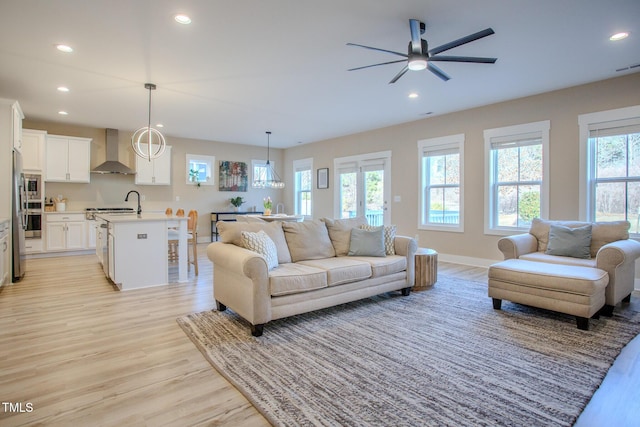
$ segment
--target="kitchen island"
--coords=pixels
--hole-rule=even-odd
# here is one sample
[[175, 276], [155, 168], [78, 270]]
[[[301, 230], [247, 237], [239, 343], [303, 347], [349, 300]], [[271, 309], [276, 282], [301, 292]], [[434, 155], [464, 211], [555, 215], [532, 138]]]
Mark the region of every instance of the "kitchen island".
[[102, 260], [105, 273], [120, 290], [127, 290], [168, 284], [168, 230], [172, 228], [178, 230], [178, 282], [187, 282], [187, 217], [178, 217], [152, 213], [140, 214], [96, 214], [97, 220], [102, 222], [103, 228], [106, 232], [105, 241], [101, 243], [104, 255]]

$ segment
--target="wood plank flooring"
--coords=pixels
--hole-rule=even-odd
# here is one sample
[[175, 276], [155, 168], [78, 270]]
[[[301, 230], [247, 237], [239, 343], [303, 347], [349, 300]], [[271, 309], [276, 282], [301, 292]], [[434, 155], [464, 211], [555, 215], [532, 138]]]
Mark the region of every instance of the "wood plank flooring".
[[[270, 425], [238, 391], [212, 368], [175, 322], [175, 317], [215, 307], [212, 296], [212, 265], [206, 257], [206, 245], [199, 245], [199, 277], [189, 272], [189, 282], [161, 287], [119, 292], [105, 278], [95, 255], [32, 259], [28, 260], [26, 278], [16, 285], [3, 287], [0, 293], [0, 401], [14, 403], [13, 411], [6, 405], [0, 406], [0, 426], [38, 425], [57, 426], [147, 426], [170, 425], [265, 426]], [[439, 273], [486, 282], [486, 269], [439, 263]], [[606, 413], [611, 400], [635, 405], [639, 400], [617, 395], [617, 381], [596, 409], [596, 413]], [[640, 362], [635, 361], [636, 390], [640, 390]], [[637, 359], [640, 349], [638, 345], [631, 356]], [[636, 304], [639, 297], [635, 294], [631, 304]], [[609, 416], [609, 425], [617, 425]]]

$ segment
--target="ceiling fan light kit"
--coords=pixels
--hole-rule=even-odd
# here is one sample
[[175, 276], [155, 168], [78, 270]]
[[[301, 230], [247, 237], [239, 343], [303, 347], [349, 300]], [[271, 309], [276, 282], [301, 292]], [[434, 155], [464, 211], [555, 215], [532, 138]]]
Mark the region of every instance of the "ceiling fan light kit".
[[455, 62], [492, 64], [496, 62], [498, 58], [461, 56], [450, 56], [438, 55], [441, 53], [454, 48], [494, 34], [493, 29], [489, 28], [469, 35], [429, 50], [427, 41], [420, 37], [425, 31], [425, 24], [415, 19], [410, 19], [409, 23], [411, 35], [411, 40], [408, 46], [408, 54], [364, 45], [352, 43], [347, 43], [348, 46], [354, 46], [396, 55], [406, 58], [398, 60], [375, 64], [350, 69], [347, 71], [352, 71], [384, 65], [406, 62], [404, 68], [388, 83], [393, 84], [408, 71], [418, 71], [427, 69], [444, 81], [451, 79], [446, 73], [436, 66], [433, 62]]
[[[149, 161], [161, 157], [166, 148], [166, 142], [164, 137], [160, 131], [151, 127], [151, 91], [156, 89], [156, 85], [152, 83], [147, 83], [143, 86], [149, 90], [149, 94], [148, 123], [146, 127], [142, 127], [136, 130], [132, 136], [131, 143], [134, 151], [136, 155]], [[145, 136], [146, 138], [146, 154], [142, 144], [145, 143]], [[156, 149], [153, 148], [157, 145]]]

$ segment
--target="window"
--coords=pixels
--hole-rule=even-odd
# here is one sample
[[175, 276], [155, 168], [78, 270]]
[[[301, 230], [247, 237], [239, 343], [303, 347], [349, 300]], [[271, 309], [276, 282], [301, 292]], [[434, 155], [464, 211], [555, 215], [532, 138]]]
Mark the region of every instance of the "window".
[[334, 159], [334, 202], [335, 210], [334, 214], [336, 218], [350, 218], [358, 216], [365, 216], [369, 225], [390, 225], [390, 211], [388, 201], [391, 187], [390, 176], [390, 169], [391, 151], [380, 152]]
[[210, 185], [214, 185], [213, 173], [213, 166], [215, 163], [215, 156], [188, 154], [186, 156], [186, 184]]
[[581, 188], [581, 218], [590, 221], [604, 221], [627, 220], [631, 223], [630, 232], [637, 236], [640, 232], [640, 106], [588, 114], [579, 116], [582, 161], [586, 164], [580, 170], [584, 184]]
[[308, 218], [312, 218], [312, 206], [313, 170], [313, 159], [310, 158], [306, 159], [296, 160], [293, 162], [294, 178], [294, 215], [303, 215]]
[[445, 230], [463, 232], [463, 194], [462, 187], [464, 166], [464, 134], [455, 135], [418, 141], [418, 153], [421, 184], [419, 195], [419, 218], [418, 229], [424, 229]]
[[[253, 175], [251, 179], [251, 186], [255, 188], [263, 188], [258, 186], [254, 185], [255, 181], [265, 181], [275, 179], [272, 175], [271, 170], [267, 166], [267, 160], [252, 160], [252, 171]], [[272, 160], [270, 160], [270, 165], [273, 170], [275, 170], [275, 162]]]
[[485, 130], [484, 134], [485, 142], [486, 187], [488, 190], [485, 199], [485, 234], [507, 234], [528, 230], [533, 219], [537, 217], [548, 218], [548, 154], [550, 121], [544, 121], [528, 124]]

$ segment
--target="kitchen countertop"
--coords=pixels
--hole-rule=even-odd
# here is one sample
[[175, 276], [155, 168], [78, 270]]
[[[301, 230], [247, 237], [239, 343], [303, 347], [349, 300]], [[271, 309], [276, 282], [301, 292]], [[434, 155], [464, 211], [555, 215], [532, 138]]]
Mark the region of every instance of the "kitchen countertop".
[[143, 213], [141, 215], [133, 214], [123, 214], [119, 213], [113, 214], [104, 214], [96, 213], [96, 217], [108, 222], [113, 223], [142, 222], [165, 221], [187, 221], [188, 217], [167, 216], [163, 213]]

